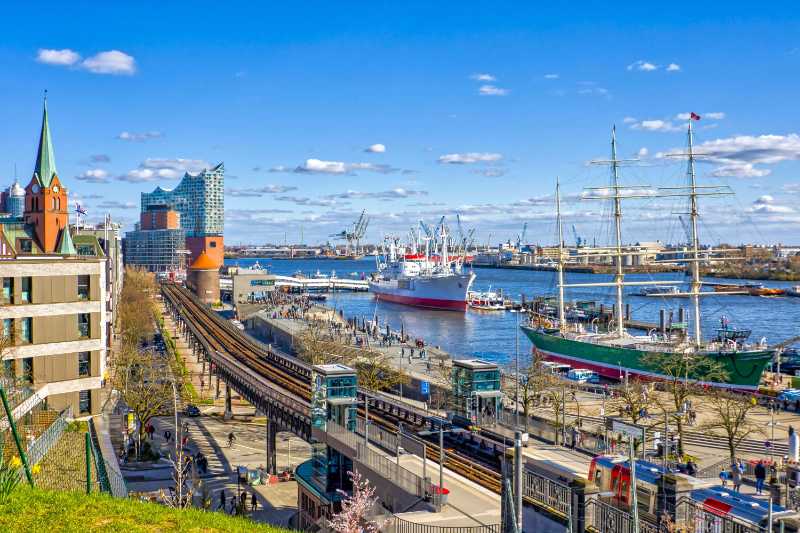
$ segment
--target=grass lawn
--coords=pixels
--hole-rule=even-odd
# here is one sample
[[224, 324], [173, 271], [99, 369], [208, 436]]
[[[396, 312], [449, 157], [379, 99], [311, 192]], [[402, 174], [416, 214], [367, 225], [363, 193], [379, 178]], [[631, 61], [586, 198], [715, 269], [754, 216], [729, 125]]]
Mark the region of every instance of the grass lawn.
[[232, 517], [219, 513], [196, 510], [175, 510], [158, 504], [141, 502], [131, 499], [117, 499], [98, 494], [88, 495], [76, 492], [47, 491], [20, 485], [6, 504], [0, 504], [0, 531], [27, 532], [97, 531], [120, 532], [240, 532], [273, 533], [286, 532], [290, 530], [255, 523], [244, 518]]

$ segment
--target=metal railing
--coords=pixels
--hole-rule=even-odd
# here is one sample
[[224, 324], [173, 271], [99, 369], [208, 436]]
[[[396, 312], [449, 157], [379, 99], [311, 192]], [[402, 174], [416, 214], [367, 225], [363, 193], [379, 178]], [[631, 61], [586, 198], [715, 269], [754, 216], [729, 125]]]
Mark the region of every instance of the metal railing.
[[[634, 529], [634, 524], [632, 515], [626, 511], [610, 504], [597, 499], [593, 499], [586, 502], [585, 509], [585, 527], [586, 531], [602, 533], [633, 533]], [[658, 525], [640, 519], [638, 525], [638, 529], [640, 533], [659, 533], [660, 529]], [[704, 529], [700, 531], [708, 531]]]
[[91, 450], [101, 491], [110, 494], [115, 497], [123, 498], [128, 496], [128, 490], [124, 478], [114, 469], [107, 468], [106, 462], [100, 448], [98, 436], [93, 419], [89, 419], [89, 426]]
[[702, 505], [687, 498], [683, 498], [677, 503], [676, 510], [676, 519], [675, 521], [678, 526], [683, 526], [689, 531], [711, 531], [719, 533], [760, 533], [763, 531], [758, 525], [750, 524], [745, 524], [735, 520], [729, 516], [723, 516], [705, 509]]
[[30, 465], [34, 465], [40, 462], [51, 448], [57, 443], [66, 428], [68, 424], [67, 420], [72, 418], [71, 406], [63, 410], [52, 424], [28, 447], [27, 454]]
[[572, 489], [568, 486], [526, 469], [524, 473], [523, 484], [523, 497], [529, 499], [555, 513], [561, 515], [566, 518], [572, 514]]
[[372, 470], [385, 479], [389, 480], [399, 488], [417, 497], [424, 498], [426, 494], [426, 481], [416, 474], [402, 467], [396, 462], [391, 460], [385, 456], [370, 449], [364, 445], [363, 439], [354, 433], [331, 421], [327, 421], [327, 437], [338, 442], [354, 451], [352, 459], [361, 463]]
[[[397, 434], [386, 429], [370, 421], [369, 428], [369, 442], [386, 450], [392, 453], [395, 453], [399, 444], [399, 440]], [[363, 418], [359, 417], [356, 424], [356, 433], [359, 435], [364, 436], [364, 428], [365, 422]]]
[[389, 533], [501, 533], [501, 525], [499, 524], [468, 526], [440, 526], [410, 522], [399, 517], [395, 516], [381, 526], [381, 531]]

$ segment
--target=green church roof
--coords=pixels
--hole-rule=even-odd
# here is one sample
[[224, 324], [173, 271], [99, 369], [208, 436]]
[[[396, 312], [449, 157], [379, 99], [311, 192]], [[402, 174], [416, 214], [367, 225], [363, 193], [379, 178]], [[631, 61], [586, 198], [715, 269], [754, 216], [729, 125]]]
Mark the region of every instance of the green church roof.
[[75, 246], [71, 234], [67, 225], [62, 231], [61, 238], [57, 249], [57, 253], [64, 255], [77, 255], [77, 251]]
[[55, 159], [48, 119], [46, 98], [45, 98], [41, 131], [34, 173], [42, 187], [49, 187], [53, 177], [57, 172], [55, 163]]

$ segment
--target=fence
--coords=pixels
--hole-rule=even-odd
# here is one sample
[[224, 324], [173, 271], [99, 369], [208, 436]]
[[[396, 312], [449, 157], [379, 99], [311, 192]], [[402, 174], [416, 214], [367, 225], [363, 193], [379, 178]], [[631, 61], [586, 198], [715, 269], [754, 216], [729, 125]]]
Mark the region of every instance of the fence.
[[116, 469], [108, 468], [104, 457], [100, 448], [99, 440], [93, 419], [89, 420], [89, 428], [91, 439], [91, 451], [96, 469], [101, 491], [111, 494], [112, 496], [122, 498], [127, 497], [128, 493], [127, 487], [124, 479]]
[[[603, 533], [633, 533], [634, 529], [634, 522], [631, 514], [610, 504], [597, 499], [593, 499], [586, 502], [585, 509], [585, 529], [589, 531]], [[639, 520], [638, 529], [640, 533], [659, 533], [660, 530], [658, 526], [647, 521]]]
[[352, 459], [361, 463], [371, 469], [384, 478], [391, 481], [401, 489], [420, 498], [424, 498], [426, 494], [426, 482], [419, 476], [407, 470], [388, 458], [366, 447], [361, 437], [328, 420], [327, 425], [327, 436], [349, 448], [353, 451]]
[[695, 502], [687, 498], [682, 498], [678, 503], [676, 507], [676, 522], [679, 526], [683, 526], [683, 531], [702, 532], [711, 531], [717, 533], [761, 533], [762, 529], [757, 525], [740, 523], [729, 516], [723, 516], [705, 509], [702, 505]]
[[567, 518], [572, 515], [572, 489], [568, 486], [531, 471], [525, 469], [523, 483], [523, 497], [531, 500], [537, 504], [546, 508], [550, 511]]
[[501, 533], [501, 524], [466, 526], [439, 526], [409, 522], [398, 517], [394, 517], [381, 526], [381, 531], [388, 533]]
[[[29, 464], [32, 465], [38, 464], [52, 447], [56, 444], [61, 437], [68, 424], [67, 419], [72, 419], [72, 412], [71, 407], [69, 407], [61, 412], [56, 420], [29, 446], [27, 452]], [[22, 475], [22, 469], [19, 474]]]

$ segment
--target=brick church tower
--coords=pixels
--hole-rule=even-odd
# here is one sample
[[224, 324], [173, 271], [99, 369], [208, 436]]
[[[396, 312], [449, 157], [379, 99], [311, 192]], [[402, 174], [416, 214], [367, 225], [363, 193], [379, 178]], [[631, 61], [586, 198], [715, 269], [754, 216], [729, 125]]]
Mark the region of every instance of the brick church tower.
[[35, 167], [33, 176], [25, 191], [25, 202], [24, 219], [26, 223], [34, 225], [38, 243], [44, 253], [50, 253], [55, 252], [62, 230], [68, 227], [69, 216], [68, 205], [68, 192], [62, 185], [57, 174], [52, 141], [49, 128], [46, 97], [45, 98], [41, 131]]

